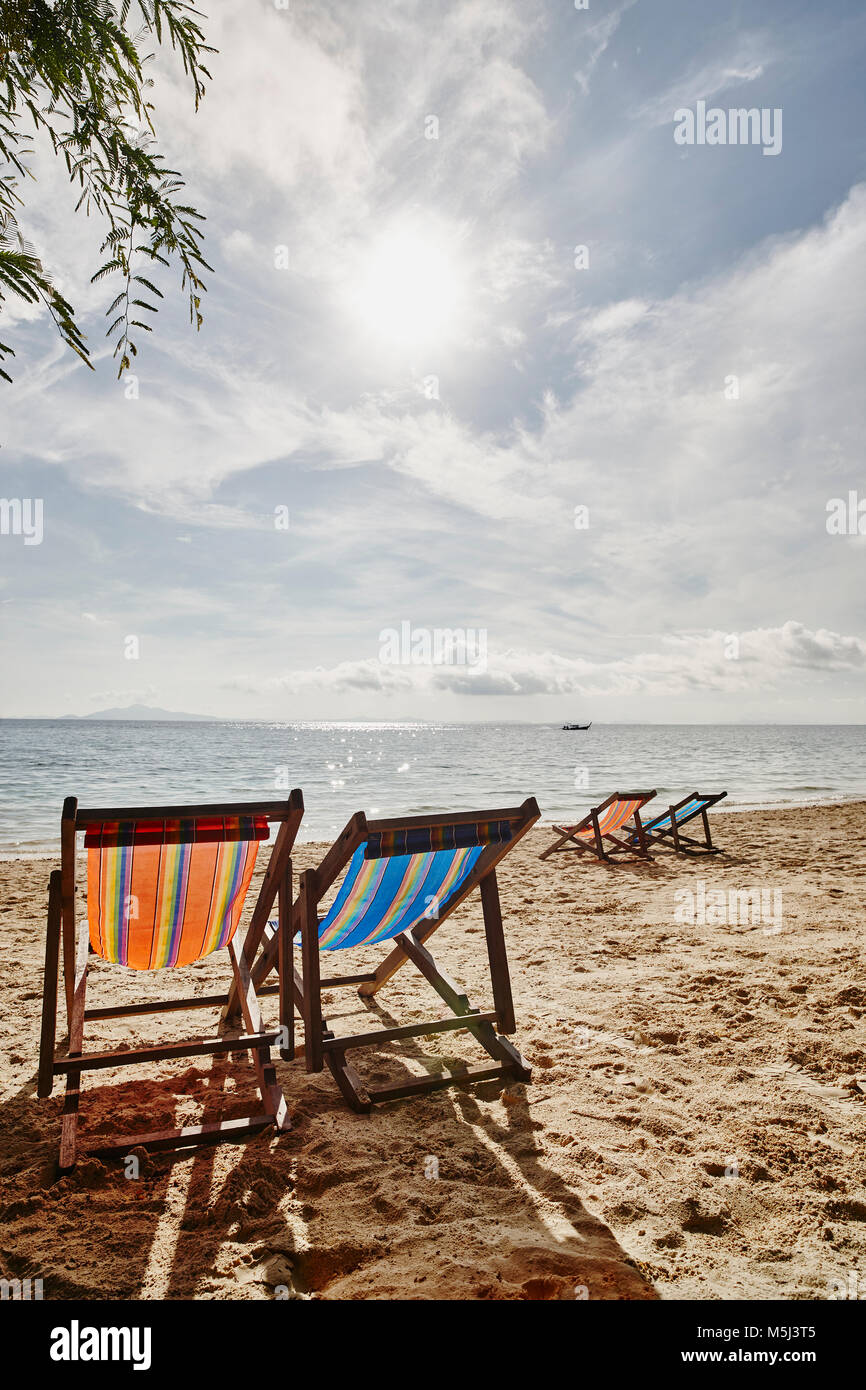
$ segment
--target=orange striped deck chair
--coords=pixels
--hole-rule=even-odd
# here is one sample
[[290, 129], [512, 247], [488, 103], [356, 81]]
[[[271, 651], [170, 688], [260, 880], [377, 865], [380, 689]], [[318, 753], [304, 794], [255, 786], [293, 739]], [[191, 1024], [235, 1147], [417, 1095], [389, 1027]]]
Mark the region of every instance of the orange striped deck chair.
[[[252, 1115], [129, 1136], [94, 1135], [84, 1147], [87, 1153], [101, 1157], [127, 1154], [134, 1147], [165, 1151], [241, 1138], [272, 1125], [280, 1132], [291, 1128], [269, 1052], [282, 1035], [266, 1030], [249, 971], [276, 899], [281, 913], [289, 910], [291, 899], [291, 851], [303, 814], [303, 797], [296, 789], [286, 801], [82, 810], [74, 797], [65, 800], [61, 824], [61, 868], [50, 875], [38, 1096], [49, 1097], [57, 1076], [66, 1076], [59, 1159], [61, 1172], [73, 1168], [79, 1151], [78, 1124], [82, 1072], [207, 1055], [250, 1052], [263, 1108]], [[225, 947], [240, 1008], [238, 1029], [221, 1028], [215, 1036], [144, 1046], [82, 1050], [86, 1023], [202, 1008], [225, 1009], [227, 993], [86, 1008], [89, 954], [114, 965], [147, 972], [185, 967]], [[261, 842], [269, 839], [271, 823], [279, 825], [259, 894], [242, 946], [237, 935]], [[76, 928], [76, 846], [82, 832], [87, 856], [87, 931]], [[65, 1055], [56, 1056], [57, 1003], [61, 950], [68, 1033]]]
[[[610, 863], [616, 853], [630, 853], [646, 859], [650, 858], [640, 815], [641, 808], [657, 794], [655, 790], [645, 791], [615, 792], [591, 811], [582, 821], [569, 827], [553, 826], [559, 838], [538, 857], [545, 859], [556, 852], [578, 851], [596, 855], [600, 859]], [[633, 821], [633, 831], [627, 839], [618, 838], [616, 832]]]
[[[495, 867], [540, 817], [536, 801], [530, 797], [521, 806], [502, 809], [368, 821], [362, 812], [353, 817], [316, 870], [302, 872], [290, 927], [279, 921], [252, 969], [254, 985], [261, 989], [270, 970], [277, 968], [280, 981], [280, 1022], [289, 1039], [288, 1055], [294, 1055], [294, 1009], [303, 1021], [305, 1070], [319, 1073], [327, 1065], [345, 1101], [357, 1112], [368, 1112], [372, 1105], [463, 1083], [530, 1079], [530, 1067], [504, 1035], [516, 1029]], [[406, 963], [412, 963], [449, 1008], [451, 1016], [355, 1033], [334, 1033], [322, 1015], [321, 990], [355, 985], [363, 999], [371, 999]], [[455, 1030], [468, 1030], [495, 1064], [448, 1067], [386, 1085], [368, 1085], [346, 1059], [347, 1052]], [[441, 969], [425, 944], [435, 931], [477, 888], [480, 892], [494, 1007], [483, 1013], [471, 1005], [465, 991]], [[390, 948], [374, 971], [321, 977], [320, 953], [382, 944]], [[330, 907], [320, 915], [319, 904], [342, 874], [342, 879]], [[302, 976], [293, 967], [294, 942], [301, 947]]]

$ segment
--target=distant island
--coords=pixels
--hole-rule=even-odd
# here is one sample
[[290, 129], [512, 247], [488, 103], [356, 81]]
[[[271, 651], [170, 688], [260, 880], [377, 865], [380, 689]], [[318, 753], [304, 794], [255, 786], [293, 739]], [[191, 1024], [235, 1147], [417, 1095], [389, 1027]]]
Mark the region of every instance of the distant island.
[[65, 715], [64, 719], [91, 720], [165, 721], [191, 721], [208, 722], [215, 721], [215, 716], [192, 714], [166, 710], [162, 708], [136, 704], [123, 707], [115, 707], [98, 711], [85, 715]]

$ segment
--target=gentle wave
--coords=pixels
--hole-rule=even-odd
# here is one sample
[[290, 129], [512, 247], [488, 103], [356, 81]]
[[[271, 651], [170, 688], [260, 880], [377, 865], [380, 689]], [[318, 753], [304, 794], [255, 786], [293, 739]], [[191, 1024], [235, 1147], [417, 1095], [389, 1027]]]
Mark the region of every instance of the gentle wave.
[[559, 725], [239, 721], [161, 722], [2, 720], [0, 724], [0, 856], [57, 854], [62, 799], [74, 794], [82, 805], [140, 804], [273, 798], [301, 786], [306, 804], [302, 840], [330, 840], [358, 808], [382, 816], [510, 806], [534, 794], [547, 821], [577, 818], [615, 789], [656, 788], [661, 806], [691, 791], [727, 790], [726, 810], [832, 802], [866, 797], [866, 739], [863, 726], [717, 725], [606, 725], [595, 722], [588, 732], [564, 732]]

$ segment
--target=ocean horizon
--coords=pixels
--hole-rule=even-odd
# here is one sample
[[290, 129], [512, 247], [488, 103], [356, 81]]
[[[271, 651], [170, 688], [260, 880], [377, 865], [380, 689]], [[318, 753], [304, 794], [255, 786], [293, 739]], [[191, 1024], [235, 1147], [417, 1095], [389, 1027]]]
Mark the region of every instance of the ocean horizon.
[[300, 840], [331, 840], [357, 809], [381, 817], [506, 806], [535, 795], [545, 821], [575, 821], [614, 790], [656, 789], [659, 809], [691, 791], [727, 791], [727, 799], [714, 815], [757, 808], [822, 804], [866, 798], [866, 741], [863, 724], [593, 724], [589, 731], [564, 731], [560, 725], [511, 721], [461, 723], [402, 720], [298, 721], [192, 719], [65, 719], [0, 719], [0, 857], [53, 855], [59, 851], [60, 814], [64, 797], [74, 794], [82, 805], [162, 804], [275, 798], [297, 786], [304, 791], [306, 809]]

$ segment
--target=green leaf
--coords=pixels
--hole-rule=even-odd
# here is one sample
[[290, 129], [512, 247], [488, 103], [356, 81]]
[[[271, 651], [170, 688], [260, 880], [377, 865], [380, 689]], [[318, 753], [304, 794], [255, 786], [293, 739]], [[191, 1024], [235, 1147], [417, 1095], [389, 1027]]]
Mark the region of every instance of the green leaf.
[[[152, 331], [149, 325], [128, 319], [131, 308], [155, 314], [156, 305], [132, 297], [137, 285], [162, 302], [165, 293], [138, 271], [141, 260], [180, 268], [182, 289], [193, 288], [196, 327], [201, 327], [200, 272], [211, 272], [200, 251], [202, 214], [181, 200], [185, 183], [180, 172], [169, 167], [155, 139], [150, 75], [145, 73], [155, 45], [169, 45], [178, 53], [198, 107], [210, 77], [204, 58], [214, 51], [205, 43], [200, 14], [188, 0], [54, 0], [0, 0], [0, 303], [10, 293], [29, 303], [43, 302], [64, 342], [89, 366], [88, 350], [71, 305], [52, 287], [50, 274], [33, 251], [22, 242], [12, 216], [13, 207], [25, 209], [33, 131], [44, 135], [76, 188], [75, 212], [99, 218], [104, 226], [101, 254], [107, 257], [91, 277], [95, 285], [115, 274], [121, 278], [106, 313], [109, 337], [118, 332], [122, 372], [136, 350], [128, 336], [131, 327]], [[0, 344], [0, 357], [13, 352]]]

